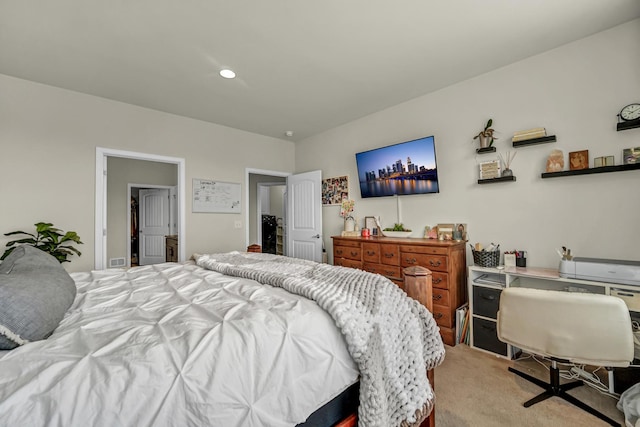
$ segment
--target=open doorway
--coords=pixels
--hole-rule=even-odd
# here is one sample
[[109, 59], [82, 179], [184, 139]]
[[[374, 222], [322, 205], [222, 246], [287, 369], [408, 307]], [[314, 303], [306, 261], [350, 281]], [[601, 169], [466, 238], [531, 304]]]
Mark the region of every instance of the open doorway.
[[[109, 212], [112, 207], [108, 195], [109, 160], [121, 160], [126, 159], [140, 161], [135, 167], [126, 167], [126, 171], [135, 170], [142, 166], [155, 170], [162, 166], [169, 166], [173, 168], [173, 172], [176, 200], [175, 226], [177, 235], [177, 247], [178, 261], [185, 261], [185, 159], [150, 154], [109, 149], [96, 147], [96, 192], [95, 265], [95, 269], [102, 269], [108, 266], [108, 257], [114, 258], [125, 257], [130, 261], [130, 246], [129, 239], [131, 235], [130, 226], [130, 196], [117, 197], [117, 201], [122, 201], [122, 208], [118, 208], [113, 212]], [[116, 254], [125, 254], [129, 251], [129, 255], [112, 256], [108, 244], [111, 240], [122, 243], [116, 243]], [[155, 184], [146, 179], [142, 181], [134, 178], [128, 178], [124, 185], [123, 193], [127, 195], [127, 182], [142, 182]], [[112, 176], [119, 174], [111, 170]]]
[[[127, 221], [130, 226], [128, 230], [127, 261], [129, 266], [148, 265], [177, 260], [177, 254], [174, 255], [170, 247], [170, 243], [173, 239], [177, 239], [177, 195], [175, 186], [128, 184], [128, 193], [127, 198], [130, 202], [130, 208], [128, 212]], [[112, 258], [108, 258], [110, 268]]]
[[265, 215], [265, 230], [267, 234], [272, 227], [273, 231], [273, 251], [269, 250], [270, 253], [277, 253], [278, 225], [283, 228], [279, 229], [282, 234], [282, 255], [286, 254], [284, 231], [286, 222], [286, 179], [290, 174], [285, 172], [269, 171], [254, 169], [246, 169], [247, 190], [246, 217], [245, 221], [246, 227], [246, 245], [258, 244], [263, 248], [263, 215]]

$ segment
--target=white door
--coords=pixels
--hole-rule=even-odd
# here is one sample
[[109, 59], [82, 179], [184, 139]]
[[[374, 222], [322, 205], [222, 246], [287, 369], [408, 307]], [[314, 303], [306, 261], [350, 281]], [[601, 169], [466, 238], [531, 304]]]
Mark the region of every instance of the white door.
[[322, 262], [322, 225], [321, 170], [287, 176], [287, 219], [286, 223], [287, 233], [286, 256]]
[[165, 249], [166, 245], [165, 241], [165, 237], [169, 232], [170, 217], [169, 212], [169, 189], [141, 189], [139, 192], [139, 265], [147, 265], [161, 263], [166, 261]]

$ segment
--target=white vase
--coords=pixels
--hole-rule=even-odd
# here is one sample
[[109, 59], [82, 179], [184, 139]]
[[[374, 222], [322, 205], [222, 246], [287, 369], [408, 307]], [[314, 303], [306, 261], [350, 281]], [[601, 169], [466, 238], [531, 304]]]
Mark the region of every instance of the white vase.
[[344, 231], [350, 232], [355, 231], [355, 220], [352, 216], [348, 216], [345, 218], [344, 227]]

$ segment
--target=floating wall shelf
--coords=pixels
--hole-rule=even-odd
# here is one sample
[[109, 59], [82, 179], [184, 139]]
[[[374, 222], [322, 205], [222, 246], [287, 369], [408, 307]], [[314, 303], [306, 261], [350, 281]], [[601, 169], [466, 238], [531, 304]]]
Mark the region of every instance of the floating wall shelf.
[[533, 145], [546, 143], [555, 142], [556, 140], [556, 136], [554, 135], [550, 135], [552, 136], [547, 136], [536, 138], [520, 141], [514, 141], [513, 143], [513, 147], [517, 147], [529, 145]]
[[479, 148], [475, 151], [479, 154], [482, 154], [492, 152], [496, 152], [496, 147], [492, 146], [489, 147]]
[[516, 177], [514, 176], [506, 176], [502, 177], [487, 179], [480, 179], [478, 180], [478, 184], [486, 184], [500, 182], [512, 181], [516, 181]]
[[628, 129], [639, 128], [640, 126], [640, 119], [630, 121], [617, 123], [617, 131], [627, 130]]
[[640, 164], [628, 164], [624, 165], [608, 166], [593, 168], [589, 168], [585, 169], [542, 173], [540, 178], [552, 178], [579, 175], [593, 174], [613, 172], [627, 171], [632, 170], [636, 170], [640, 169]]

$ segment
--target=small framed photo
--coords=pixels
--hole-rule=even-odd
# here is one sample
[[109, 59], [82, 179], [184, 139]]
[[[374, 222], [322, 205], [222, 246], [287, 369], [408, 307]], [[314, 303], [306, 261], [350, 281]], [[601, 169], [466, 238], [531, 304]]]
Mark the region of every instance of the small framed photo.
[[453, 240], [453, 233], [455, 226], [454, 224], [439, 224], [437, 225], [438, 235], [438, 239], [441, 240]]
[[594, 158], [594, 167], [596, 168], [604, 166], [604, 157], [596, 157], [598, 158]]
[[589, 166], [589, 161], [588, 150], [581, 150], [583, 151], [569, 152], [569, 160], [570, 170], [574, 170], [587, 169]]
[[614, 156], [606, 156], [605, 159], [604, 165], [607, 166], [614, 166], [615, 161], [614, 160]]
[[366, 216], [364, 220], [364, 228], [366, 228], [370, 230], [372, 236], [376, 236], [380, 235], [380, 231], [377, 226], [376, 219], [374, 216]]
[[623, 164], [635, 164], [640, 163], [640, 147], [636, 147], [634, 148], [628, 148], [623, 150]]

